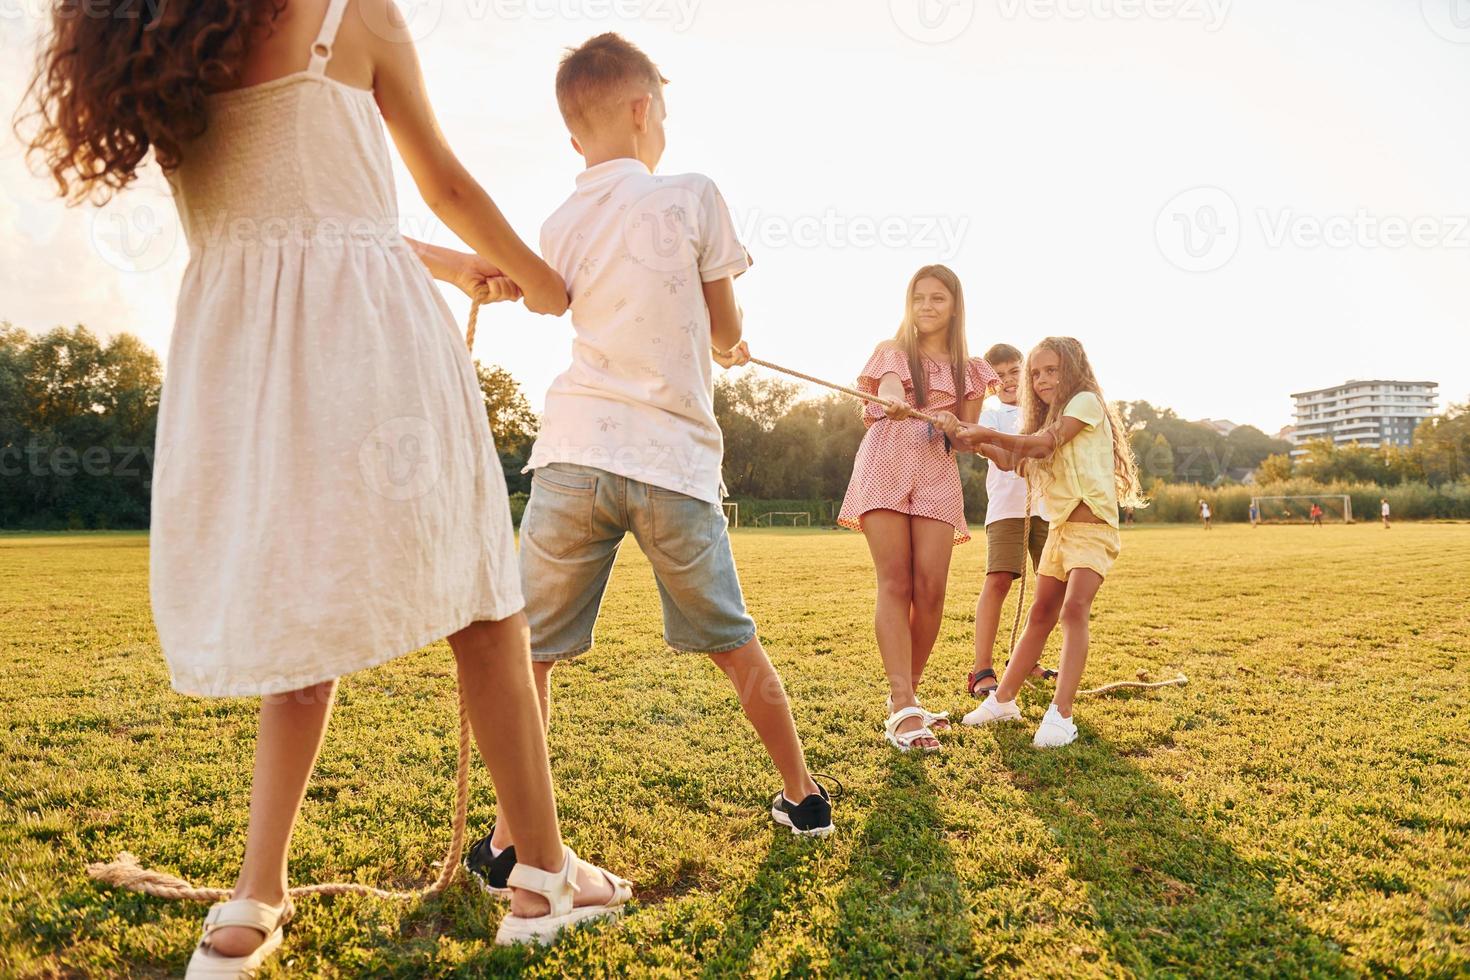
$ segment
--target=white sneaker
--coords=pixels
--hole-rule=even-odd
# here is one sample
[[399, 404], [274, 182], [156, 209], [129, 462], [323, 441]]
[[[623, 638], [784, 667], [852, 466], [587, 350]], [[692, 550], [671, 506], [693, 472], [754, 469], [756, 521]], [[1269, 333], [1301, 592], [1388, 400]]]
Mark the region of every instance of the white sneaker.
[[1033, 745], [1038, 748], [1055, 748], [1069, 745], [1077, 739], [1078, 730], [1071, 718], [1063, 718], [1053, 703], [1048, 709], [1033, 739]]
[[1022, 714], [1016, 701], [1000, 702], [993, 691], [977, 707], [962, 718], [962, 724], [969, 726], [982, 726], [995, 723], [1022, 720]]

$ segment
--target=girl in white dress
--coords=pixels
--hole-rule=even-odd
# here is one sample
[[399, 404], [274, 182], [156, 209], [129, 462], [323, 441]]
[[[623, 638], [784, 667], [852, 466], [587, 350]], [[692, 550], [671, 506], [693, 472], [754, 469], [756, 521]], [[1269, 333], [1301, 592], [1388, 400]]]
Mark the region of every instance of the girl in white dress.
[[[502, 941], [549, 937], [564, 924], [617, 910], [630, 894], [627, 883], [579, 861], [561, 843], [534, 685], [505, 485], [472, 366], [431, 274], [485, 299], [523, 299], [532, 311], [560, 315], [569, 305], [563, 283], [515, 234], [443, 140], [427, 99], [413, 44], [391, 0], [207, 0], [146, 6], [126, 17], [74, 0], [62, 0], [32, 86], [33, 149], [71, 200], [106, 198], [132, 181], [150, 149], [168, 176], [189, 244], [160, 408], [152, 506], [151, 587], [155, 621], [176, 690], [197, 696], [262, 696], [248, 839], [233, 900], [212, 908], [190, 975], [245, 976], [278, 945], [293, 908], [286, 895], [288, 839], [326, 726], [337, 678], [449, 637], [476, 739], [515, 826], [522, 875], [500, 933]], [[431, 209], [477, 256], [424, 245], [401, 237], [383, 122]]]

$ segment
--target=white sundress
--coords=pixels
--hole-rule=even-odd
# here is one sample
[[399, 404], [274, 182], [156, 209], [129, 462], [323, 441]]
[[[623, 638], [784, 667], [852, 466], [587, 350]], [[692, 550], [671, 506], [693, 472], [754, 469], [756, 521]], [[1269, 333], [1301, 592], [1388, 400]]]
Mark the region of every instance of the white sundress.
[[373, 93], [329, 79], [324, 72], [347, 0], [332, 0], [306, 71], [210, 98], [208, 130], [189, 146], [170, 180], [189, 246], [161, 399], [152, 492], [151, 597], [157, 630], [176, 690], [193, 695], [246, 696], [288, 692], [384, 662], [481, 620], [503, 619], [523, 608], [505, 483], [475, 375], [456, 324], [422, 263], [401, 236], [386, 141]]

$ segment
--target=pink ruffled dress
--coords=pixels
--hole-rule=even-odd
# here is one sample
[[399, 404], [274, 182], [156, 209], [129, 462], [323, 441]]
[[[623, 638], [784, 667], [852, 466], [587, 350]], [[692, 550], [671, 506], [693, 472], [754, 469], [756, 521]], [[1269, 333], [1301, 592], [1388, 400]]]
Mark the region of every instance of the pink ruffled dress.
[[[841, 526], [861, 531], [863, 516], [873, 510], [890, 510], [949, 523], [953, 527], [956, 546], [970, 540], [956, 455], [946, 451], [944, 437], [928, 423], [918, 419], [888, 420], [880, 406], [868, 402], [863, 412], [867, 432], [856, 456], [853, 474], [838, 520]], [[858, 380], [857, 388], [876, 395], [882, 378], [891, 372], [902, 379], [907, 404], [917, 409], [908, 359], [903, 350], [891, 341], [878, 345]], [[928, 383], [927, 413], [946, 411], [960, 414], [951, 364], [924, 358]], [[963, 401], [979, 400], [999, 386], [999, 377], [983, 358], [969, 359]]]

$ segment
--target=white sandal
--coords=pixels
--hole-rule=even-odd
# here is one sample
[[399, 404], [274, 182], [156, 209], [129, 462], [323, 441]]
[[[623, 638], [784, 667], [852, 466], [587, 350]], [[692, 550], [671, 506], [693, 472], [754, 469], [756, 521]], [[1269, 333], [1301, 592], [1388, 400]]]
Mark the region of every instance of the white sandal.
[[[621, 915], [624, 906], [632, 897], [631, 883], [577, 857], [570, 847], [564, 847], [564, 864], [560, 872], [547, 872], [520, 862], [509, 874], [508, 883], [511, 888], [525, 889], [545, 897], [551, 906], [548, 914], [533, 918], [526, 918], [510, 914], [503, 919], [496, 936], [496, 943], [503, 946], [524, 943], [546, 944], [552, 942], [563, 929], [600, 918]], [[605, 904], [575, 907], [574, 902], [579, 889], [576, 883], [579, 868], [585, 868], [603, 876], [612, 887], [613, 895]]]
[[[273, 906], [251, 899], [237, 899], [213, 905], [207, 914], [201, 938], [189, 961], [185, 974], [186, 980], [242, 980], [254, 977], [261, 966], [279, 947], [283, 940], [283, 928], [294, 914], [294, 907], [288, 896], [280, 906]], [[243, 957], [226, 957], [213, 952], [209, 938], [214, 930], [227, 927], [253, 928], [265, 937], [260, 946]]]
[[[938, 741], [933, 732], [928, 726], [928, 713], [922, 707], [912, 706], [897, 711], [887, 718], [884, 725], [886, 741], [901, 752], [906, 753], [915, 749], [927, 753], [932, 753], [940, 750], [938, 745], [925, 746], [913, 744], [925, 738]], [[918, 718], [923, 722], [922, 726], [912, 731], [900, 732], [896, 730], [898, 725], [909, 718]]]
[[[919, 705], [920, 710], [924, 711], [925, 721], [925, 726], [933, 726], [937, 724], [942, 724], [942, 728], [933, 730], [938, 731], [948, 731], [951, 727], [948, 711], [936, 713], [931, 712]], [[893, 710], [893, 701], [890, 693], [886, 700], [886, 709], [891, 716]]]

